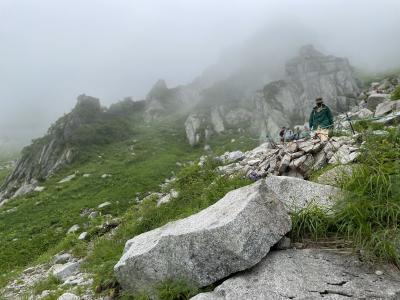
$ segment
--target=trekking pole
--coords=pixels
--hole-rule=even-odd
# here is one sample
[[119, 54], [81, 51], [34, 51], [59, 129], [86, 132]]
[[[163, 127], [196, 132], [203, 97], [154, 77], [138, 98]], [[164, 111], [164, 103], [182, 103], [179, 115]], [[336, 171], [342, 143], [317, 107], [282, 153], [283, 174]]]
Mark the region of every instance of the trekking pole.
[[346, 113], [346, 118], [350, 125], [353, 135], [355, 135], [355, 131], [349, 117], [348, 118], [348, 113]]

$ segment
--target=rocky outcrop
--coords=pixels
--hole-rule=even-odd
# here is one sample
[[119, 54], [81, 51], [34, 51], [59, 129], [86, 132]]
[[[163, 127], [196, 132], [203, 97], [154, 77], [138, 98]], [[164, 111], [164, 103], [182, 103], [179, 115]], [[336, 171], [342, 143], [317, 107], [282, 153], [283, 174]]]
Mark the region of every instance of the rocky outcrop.
[[331, 208], [340, 194], [340, 189], [330, 186], [316, 183], [297, 178], [282, 176], [268, 176], [265, 180], [267, 186], [276, 193], [277, 197], [285, 206], [290, 211], [297, 211], [308, 207], [309, 205], [314, 204], [322, 208]]
[[154, 85], [147, 95], [145, 100], [144, 119], [147, 122], [160, 121], [171, 115], [187, 111], [201, 99], [200, 88], [194, 83], [184, 86], [179, 86], [175, 88], [168, 88], [164, 80], [160, 79]]
[[372, 111], [374, 111], [377, 107], [380, 104], [390, 99], [390, 95], [388, 94], [380, 94], [376, 93], [376, 94], [370, 94], [367, 100], [367, 108]]
[[197, 286], [206, 286], [240, 270], [244, 270], [258, 263], [268, 252], [271, 247], [280, 240], [282, 236], [290, 230], [291, 224], [289, 216], [281, 203], [276, 198], [275, 194], [261, 181], [254, 184], [230, 192], [215, 204], [194, 215], [140, 235], [127, 242], [123, 255], [115, 267], [116, 277], [123, 288], [132, 291], [150, 290], [154, 285], [166, 279], [183, 279], [193, 283]]
[[[317, 97], [323, 97], [327, 105], [331, 107], [335, 114], [349, 110], [350, 106], [356, 104], [356, 100], [360, 92], [359, 84], [347, 59], [324, 55], [309, 45], [300, 49], [299, 55], [286, 63], [286, 75], [282, 80], [271, 82], [258, 91], [254, 90], [247, 90], [235, 93], [227, 90], [232, 86], [228, 83], [222, 84], [218, 83], [206, 91], [199, 103], [197, 110], [201, 110], [207, 120], [211, 120], [215, 131], [219, 133], [233, 128], [245, 130], [264, 139], [266, 135], [275, 135], [281, 126], [293, 126], [297, 124], [304, 124], [308, 119], [311, 110]], [[207, 127], [207, 122], [203, 128]]]
[[99, 100], [95, 98], [84, 95], [80, 95], [74, 109], [68, 114], [59, 119], [55, 124], [51, 126], [46, 136], [36, 140], [22, 151], [22, 155], [16, 164], [11, 174], [8, 176], [0, 190], [0, 200], [10, 197], [20, 196], [33, 190], [38, 181], [45, 179], [52, 175], [58, 170], [73, 160], [74, 156], [74, 148], [70, 142], [74, 137], [74, 135], [78, 129], [95, 122], [99, 119], [102, 112]]
[[394, 278], [383, 274], [377, 275], [355, 256], [346, 256], [318, 249], [305, 249], [303, 250], [289, 250], [272, 252], [260, 263], [255, 267], [247, 271], [240, 273], [225, 281], [212, 292], [197, 295], [191, 300], [229, 300], [250, 299], [257, 300], [272, 299], [276, 300], [301, 299], [400, 299], [400, 285], [398, 276]]
[[387, 100], [389, 101], [385, 101], [378, 104], [375, 111], [375, 117], [381, 117], [387, 115], [392, 112], [400, 110], [400, 100], [395, 101]]
[[202, 125], [202, 121], [201, 117], [195, 114], [190, 114], [188, 118], [186, 119], [185, 123], [185, 127], [186, 135], [188, 139], [190, 145], [193, 146], [199, 143], [201, 138], [201, 134], [200, 129]]
[[275, 145], [272, 149], [270, 143], [265, 143], [254, 149], [245, 153], [240, 156], [240, 161], [229, 161], [232, 163], [227, 164], [227, 157], [235, 157], [235, 152], [224, 154], [216, 159], [226, 164], [217, 168], [222, 175], [243, 174], [252, 179], [257, 180], [268, 175], [280, 175], [303, 178], [307, 178], [312, 171], [318, 170], [329, 164], [347, 164], [356, 160], [360, 153], [358, 144], [353, 138], [345, 136], [341, 137], [333, 137], [328, 140], [323, 142], [318, 139], [301, 140]]

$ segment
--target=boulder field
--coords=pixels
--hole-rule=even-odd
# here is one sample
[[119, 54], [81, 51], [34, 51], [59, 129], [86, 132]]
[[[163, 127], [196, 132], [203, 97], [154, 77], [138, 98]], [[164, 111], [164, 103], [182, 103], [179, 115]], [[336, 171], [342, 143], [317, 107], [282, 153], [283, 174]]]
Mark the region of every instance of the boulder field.
[[184, 280], [198, 287], [204, 287], [213, 284], [219, 284], [214, 291], [200, 294], [192, 298], [193, 300], [292, 299], [400, 299], [400, 277], [397, 272], [374, 271], [354, 255], [333, 252], [328, 249], [299, 249], [287, 247], [275, 247], [271, 250], [272, 246], [280, 243], [282, 237], [291, 230], [290, 213], [313, 203], [328, 210], [334, 203], [336, 198], [340, 193], [340, 189], [296, 178], [271, 175], [252, 184], [230, 192], [215, 204], [194, 215], [142, 234], [128, 241], [125, 247], [124, 253], [114, 268], [117, 279], [124, 290], [131, 292], [150, 292], [159, 283], [165, 280]]
[[291, 220], [283, 205], [277, 198], [274, 192], [269, 189], [264, 181], [260, 181], [253, 184], [230, 192], [215, 204], [194, 215], [175, 222], [171, 222], [160, 228], [142, 234], [130, 240], [126, 244], [123, 256], [114, 268], [118, 280], [124, 289], [131, 291], [140, 291], [151, 290], [156, 284], [165, 279], [184, 279], [200, 287], [206, 286], [216, 282], [232, 274], [249, 268], [258, 263], [269, 251], [291, 228]]

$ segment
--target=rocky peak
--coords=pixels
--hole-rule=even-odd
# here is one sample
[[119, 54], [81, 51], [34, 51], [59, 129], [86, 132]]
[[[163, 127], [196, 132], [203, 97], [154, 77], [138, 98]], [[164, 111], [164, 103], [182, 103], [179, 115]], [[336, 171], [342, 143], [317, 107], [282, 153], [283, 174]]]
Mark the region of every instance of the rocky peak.
[[164, 79], [159, 79], [153, 86], [150, 91], [147, 95], [146, 98], [148, 100], [154, 99], [158, 99], [163, 98], [168, 91], [168, 88]]
[[299, 56], [303, 58], [312, 58], [325, 56], [323, 54], [315, 49], [313, 45], [309, 44], [309, 45], [302, 46], [299, 51]]
[[[280, 80], [268, 83], [259, 91], [254, 90], [239, 96], [241, 91], [237, 91], [230, 85], [225, 85], [212, 97], [207, 109], [205, 120], [211, 120], [211, 124], [200, 124], [197, 131], [193, 131], [192, 122], [186, 122], [186, 132], [192, 145], [195, 136], [204, 136], [205, 134], [198, 131], [209, 127], [213, 128], [214, 132], [221, 133], [226, 129], [222, 125], [226, 123], [227, 127], [248, 131], [264, 140], [266, 135], [271, 136], [276, 136], [278, 130], [283, 126], [291, 126], [303, 124], [307, 121], [316, 97], [322, 97], [335, 114], [346, 111], [354, 104], [361, 90], [352, 68], [347, 59], [324, 54], [317, 50], [311, 45], [306, 45], [299, 49], [299, 54], [287, 62], [285, 68], [286, 76]], [[232, 122], [232, 120], [244, 120], [240, 122]], [[225, 101], [219, 101], [225, 96]], [[213, 114], [218, 108], [218, 114]], [[234, 84], [236, 88], [241, 85]]]
[[23, 149], [21, 158], [18, 161], [14, 169], [0, 188], [0, 200], [11, 197], [20, 196], [33, 190], [39, 181], [51, 176], [55, 172], [73, 160], [75, 150], [69, 141], [82, 126], [92, 124], [101, 118], [103, 110], [102, 110], [99, 99], [84, 95], [78, 96], [76, 105], [72, 111], [59, 119], [49, 128], [48, 132], [44, 137], [34, 140], [31, 145]]

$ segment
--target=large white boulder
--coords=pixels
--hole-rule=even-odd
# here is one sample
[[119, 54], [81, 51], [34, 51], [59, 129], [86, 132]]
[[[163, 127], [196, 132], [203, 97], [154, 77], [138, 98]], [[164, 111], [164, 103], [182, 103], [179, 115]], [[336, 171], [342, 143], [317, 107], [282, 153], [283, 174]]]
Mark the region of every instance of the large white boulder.
[[316, 183], [298, 178], [283, 176], [276, 176], [270, 175], [265, 180], [266, 184], [271, 190], [275, 192], [278, 198], [285, 206], [290, 211], [295, 211], [307, 207], [311, 202], [321, 207], [330, 208], [335, 202], [340, 192], [340, 189], [327, 185]]
[[150, 290], [156, 284], [166, 279], [184, 279], [198, 286], [206, 286], [239, 271], [247, 269], [258, 263], [280, 239], [285, 234], [291, 229], [291, 220], [283, 205], [266, 185], [264, 181], [260, 181], [253, 184], [230, 192], [215, 204], [196, 214], [181, 220], [169, 223], [162, 227], [140, 235], [130, 240], [126, 244], [123, 255], [114, 268], [118, 281], [125, 290], [136, 291]]
[[355, 256], [346, 256], [318, 249], [306, 249], [302, 250], [273, 251], [255, 267], [245, 272], [240, 273], [225, 281], [212, 292], [200, 294], [190, 299], [193, 300], [242, 300], [246, 299], [257, 300], [271, 299], [276, 300], [301, 299], [399, 299], [400, 293], [400, 283], [399, 278], [383, 275], [378, 276]]

